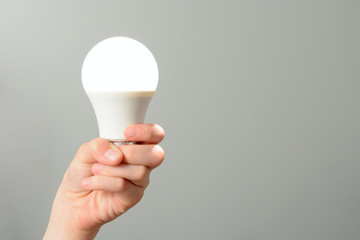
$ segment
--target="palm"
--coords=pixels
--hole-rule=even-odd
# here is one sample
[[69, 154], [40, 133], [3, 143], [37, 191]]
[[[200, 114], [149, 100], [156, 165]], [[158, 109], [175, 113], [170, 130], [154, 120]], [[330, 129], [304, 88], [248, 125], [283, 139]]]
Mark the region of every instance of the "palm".
[[100, 226], [108, 222], [113, 220], [120, 215], [133, 206], [127, 206], [122, 202], [121, 198], [118, 194], [102, 191], [92, 191], [88, 193], [80, 194], [74, 198], [73, 209], [74, 216], [77, 216], [77, 221], [80, 226], [85, 229], [90, 229], [96, 226]]

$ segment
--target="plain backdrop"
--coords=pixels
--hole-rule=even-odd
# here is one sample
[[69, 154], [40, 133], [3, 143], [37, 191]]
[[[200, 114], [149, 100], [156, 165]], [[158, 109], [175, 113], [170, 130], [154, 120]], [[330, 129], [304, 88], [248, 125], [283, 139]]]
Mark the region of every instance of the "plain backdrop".
[[80, 75], [82, 63], [88, 51], [98, 42], [108, 37], [125, 36], [134, 38], [145, 44], [155, 55], [160, 69], [160, 79], [157, 92], [149, 107], [146, 122], [157, 123], [165, 129], [166, 137], [161, 146], [165, 149], [166, 159], [162, 166], [153, 172], [150, 185], [141, 203], [119, 218], [102, 228], [97, 239], [178, 239], [315, 240], [360, 239], [360, 93], [360, 1], [321, 1], [317, 0], [293, 1], [278, 0], [220, 1], [201, 0], [185, 1], [148, 0], [138, 1], [88, 1], [0, 0], [0, 148], [1, 154], [0, 177], [0, 239], [41, 239], [46, 228], [53, 199], [63, 175], [80, 145], [98, 136], [97, 124], [93, 110], [82, 88]]

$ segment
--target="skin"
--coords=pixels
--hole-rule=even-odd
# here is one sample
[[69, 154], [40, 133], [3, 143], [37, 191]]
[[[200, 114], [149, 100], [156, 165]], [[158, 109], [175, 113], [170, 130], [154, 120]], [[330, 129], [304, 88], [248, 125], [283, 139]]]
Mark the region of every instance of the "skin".
[[113, 220], [124, 213], [139, 202], [143, 196], [145, 190], [149, 183], [149, 179], [151, 171], [160, 165], [164, 159], [164, 150], [158, 145], [164, 137], [164, 131], [160, 126], [152, 124], [137, 124], [129, 127], [125, 130], [124, 135], [129, 141], [140, 142], [143, 144], [115, 146], [105, 139], [98, 138], [82, 145], [79, 149], [74, 159], [67, 170], [54, 200], [53, 206], [47, 230], [44, 236], [44, 240], [50, 239], [54, 240], [59, 239], [70, 239], [83, 240], [94, 239], [102, 225]]

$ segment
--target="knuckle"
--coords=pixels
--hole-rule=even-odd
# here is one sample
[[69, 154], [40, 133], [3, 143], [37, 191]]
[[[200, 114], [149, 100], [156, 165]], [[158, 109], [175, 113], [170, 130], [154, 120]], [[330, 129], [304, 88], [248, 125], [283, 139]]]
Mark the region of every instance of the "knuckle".
[[144, 195], [144, 191], [142, 191], [138, 192], [135, 196], [135, 200], [134, 198], [135, 202], [136, 203], [137, 203], [142, 199]]
[[162, 141], [165, 135], [163, 128], [156, 124], [153, 124], [151, 127], [151, 138], [154, 139], [155, 139], [160, 142], [161, 141]]
[[146, 188], [147, 187], [150, 185], [150, 178], [147, 178], [147, 180], [144, 187]]
[[84, 143], [80, 146], [78, 151], [81, 152], [87, 151], [86, 150], [88, 147], [89, 143], [87, 142], [85, 143]]
[[97, 138], [93, 139], [90, 143], [91, 147], [92, 150], [96, 150], [100, 147], [98, 146], [104, 146], [102, 145], [107, 144], [107, 140], [102, 138]]
[[145, 178], [147, 174], [147, 168], [144, 166], [139, 166], [139, 167], [136, 174], [135, 175], [136, 180], [141, 180]]
[[89, 147], [90, 143], [86, 142], [87, 143], [84, 143], [79, 147], [74, 159], [74, 161], [78, 161], [81, 162], [85, 160], [83, 159], [87, 159], [89, 156]]
[[143, 179], [143, 187], [145, 188], [149, 186], [150, 182], [149, 174], [148, 176], [147, 174], [146, 178]]
[[164, 161], [165, 155], [164, 151], [162, 147], [158, 145], [155, 145], [152, 150], [152, 154], [153, 154], [155, 158], [156, 166], [158, 166]]
[[100, 154], [99, 150], [100, 151], [105, 148], [105, 146], [109, 144], [107, 140], [102, 138], [96, 138], [89, 142], [88, 145], [87, 149], [92, 153], [95, 154]]

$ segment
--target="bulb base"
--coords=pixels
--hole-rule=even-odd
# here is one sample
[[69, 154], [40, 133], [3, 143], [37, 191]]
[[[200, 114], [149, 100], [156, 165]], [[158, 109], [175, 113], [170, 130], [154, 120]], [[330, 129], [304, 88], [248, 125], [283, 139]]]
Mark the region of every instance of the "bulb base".
[[123, 139], [125, 140], [109, 140], [111, 143], [117, 146], [122, 145], [128, 145], [137, 144], [134, 142], [130, 141]]
[[147, 92], [143, 91], [135, 92], [119, 92], [115, 91], [111, 92], [107, 91], [87, 91], [87, 93], [95, 111], [99, 128], [99, 133], [100, 137], [110, 140], [118, 141], [126, 140], [124, 133], [125, 127], [135, 124], [140, 124], [144, 122], [146, 111], [154, 92]]

